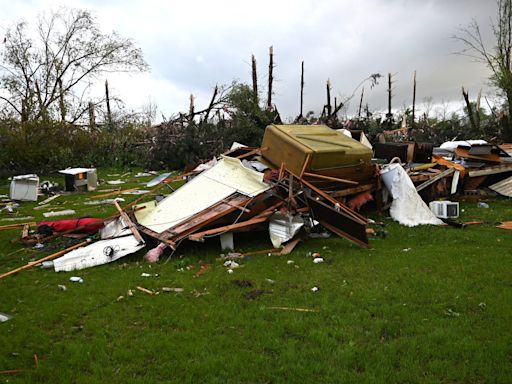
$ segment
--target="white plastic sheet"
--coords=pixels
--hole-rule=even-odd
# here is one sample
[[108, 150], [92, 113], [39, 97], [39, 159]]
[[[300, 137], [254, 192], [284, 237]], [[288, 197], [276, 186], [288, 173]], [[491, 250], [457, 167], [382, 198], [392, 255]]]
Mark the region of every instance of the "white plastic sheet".
[[413, 183], [401, 165], [397, 163], [392, 163], [387, 166], [380, 172], [384, 183], [392, 196], [393, 200], [390, 210], [390, 214], [393, 219], [403, 225], [411, 227], [424, 224], [439, 225], [444, 223], [435, 216], [426, 204], [421, 198], [417, 192]]

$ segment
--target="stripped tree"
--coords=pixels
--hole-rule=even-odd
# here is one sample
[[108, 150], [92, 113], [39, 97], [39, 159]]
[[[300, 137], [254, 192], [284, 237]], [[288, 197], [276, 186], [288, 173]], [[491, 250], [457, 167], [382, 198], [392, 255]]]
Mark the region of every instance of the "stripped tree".
[[508, 140], [512, 140], [512, 37], [512, 0], [497, 0], [497, 19], [491, 23], [491, 27], [494, 39], [494, 41], [487, 43], [484, 39], [479, 24], [474, 20], [466, 27], [459, 29], [458, 33], [452, 37], [463, 44], [464, 50], [460, 54], [465, 55], [484, 63], [491, 71], [490, 81], [498, 89], [506, 101], [507, 123], [504, 134], [504, 139]]
[[89, 11], [63, 8], [48, 15], [40, 16], [36, 25], [35, 32], [29, 30], [27, 22], [19, 22], [7, 30], [0, 58], [0, 81], [4, 92], [0, 97], [8, 111], [22, 121], [61, 120], [76, 122], [89, 111], [89, 99], [86, 95], [92, 84], [106, 72], [139, 71], [147, 70], [148, 66], [144, 60], [141, 51], [131, 39], [123, 38], [114, 32], [107, 34], [101, 32], [95, 18]]

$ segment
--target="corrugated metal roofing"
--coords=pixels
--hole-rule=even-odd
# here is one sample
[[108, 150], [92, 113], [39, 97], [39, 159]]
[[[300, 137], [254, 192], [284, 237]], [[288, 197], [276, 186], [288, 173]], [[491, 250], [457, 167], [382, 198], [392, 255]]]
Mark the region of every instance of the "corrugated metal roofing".
[[512, 197], [512, 176], [510, 177], [505, 179], [490, 186], [488, 187], [491, 189], [495, 191], [504, 196], [511, 197]]

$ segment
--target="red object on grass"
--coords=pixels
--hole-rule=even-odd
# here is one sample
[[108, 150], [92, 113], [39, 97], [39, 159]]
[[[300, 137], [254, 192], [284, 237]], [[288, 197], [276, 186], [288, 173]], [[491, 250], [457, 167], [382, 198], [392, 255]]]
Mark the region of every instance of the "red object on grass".
[[63, 232], [71, 230], [80, 227], [85, 227], [77, 232], [84, 233], [95, 233], [104, 226], [103, 220], [95, 218], [81, 218], [79, 219], [71, 219], [52, 221], [42, 221], [37, 224], [38, 228], [45, 225], [51, 228], [53, 232]]

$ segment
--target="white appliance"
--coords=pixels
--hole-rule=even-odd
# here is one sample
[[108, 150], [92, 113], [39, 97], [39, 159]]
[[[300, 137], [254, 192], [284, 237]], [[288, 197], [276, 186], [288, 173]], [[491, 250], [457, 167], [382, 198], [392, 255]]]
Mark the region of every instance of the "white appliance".
[[453, 218], [457, 218], [459, 215], [459, 202], [443, 201], [433, 201], [429, 203], [430, 210], [439, 218], [445, 218], [443, 219]]
[[58, 172], [65, 175], [65, 190], [67, 191], [86, 192], [95, 190], [97, 186], [97, 174], [95, 168], [70, 168], [63, 170], [61, 170]]
[[25, 175], [13, 176], [10, 186], [10, 197], [12, 200], [23, 201], [37, 201], [37, 198], [39, 186], [39, 177], [34, 174], [29, 174]]

